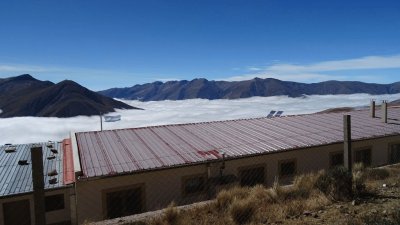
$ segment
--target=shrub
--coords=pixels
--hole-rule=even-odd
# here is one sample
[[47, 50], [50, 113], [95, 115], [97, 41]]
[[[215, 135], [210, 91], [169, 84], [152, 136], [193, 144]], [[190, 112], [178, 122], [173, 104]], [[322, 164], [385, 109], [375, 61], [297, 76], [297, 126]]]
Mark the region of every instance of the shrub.
[[[179, 211], [176, 207], [175, 203], [173, 202], [171, 203], [170, 203], [168, 207], [164, 210], [163, 214], [159, 217], [155, 217], [147, 221], [147, 224], [150, 225], [179, 225], [180, 223], [181, 216]], [[128, 224], [130, 225], [131, 223], [126, 223]], [[134, 223], [132, 223], [132, 224], [136, 224]]]
[[216, 202], [215, 202], [217, 209], [222, 210], [226, 210], [231, 203], [232, 203], [234, 199], [243, 199], [249, 196], [249, 192], [248, 188], [234, 187], [232, 188], [227, 190], [223, 190], [219, 192], [216, 198]]
[[179, 211], [176, 207], [175, 203], [173, 201], [164, 212], [163, 215], [163, 219], [167, 224], [174, 225], [179, 224], [179, 219], [180, 215]]
[[244, 224], [250, 222], [254, 215], [256, 210], [256, 208], [255, 204], [247, 199], [235, 199], [232, 204], [230, 208], [230, 215], [232, 219], [235, 223], [239, 225]]
[[357, 169], [353, 170], [353, 185], [354, 195], [356, 196], [360, 196], [364, 193], [365, 193], [366, 188], [365, 183], [365, 172], [363, 168], [361, 169]]
[[397, 209], [396, 213], [395, 211], [394, 214], [393, 213], [392, 218], [395, 224], [400, 224], [400, 209]]
[[363, 224], [366, 225], [397, 225], [399, 224], [395, 222], [376, 214], [372, 215], [370, 215], [366, 217], [363, 218]]
[[352, 174], [344, 167], [335, 167], [326, 173], [322, 173], [316, 180], [315, 185], [319, 190], [329, 196], [335, 200], [347, 200], [351, 199], [352, 195]]
[[271, 189], [267, 189], [262, 185], [256, 185], [250, 189], [250, 193], [249, 200], [250, 198], [253, 202], [261, 204], [276, 203], [277, 201], [277, 197], [273, 192]]
[[390, 176], [390, 172], [386, 169], [382, 168], [377, 168], [373, 169], [368, 169], [364, 172], [366, 172], [366, 178], [370, 180], [382, 180], [388, 178]]

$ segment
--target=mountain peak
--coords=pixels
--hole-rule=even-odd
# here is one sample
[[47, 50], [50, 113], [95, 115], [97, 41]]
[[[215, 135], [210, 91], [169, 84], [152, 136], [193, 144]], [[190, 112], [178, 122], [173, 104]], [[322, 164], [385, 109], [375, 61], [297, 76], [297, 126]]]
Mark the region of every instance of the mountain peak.
[[43, 81], [37, 80], [28, 74], [7, 78], [7, 82], [0, 83], [0, 107], [3, 111], [0, 115], [1, 118], [20, 116], [34, 116], [57, 117], [69, 117], [81, 115], [97, 115], [99, 111], [106, 113], [115, 111], [115, 108], [122, 109], [132, 109], [134, 107], [107, 97], [98, 94], [90, 90], [71, 80], [65, 80], [55, 84], [49, 81]]
[[24, 81], [28, 80], [37, 81], [37, 79], [36, 79], [29, 74], [23, 74], [18, 76], [12, 77], [10, 77], [10, 80], [16, 81], [20, 80], [20, 81], [24, 80]]

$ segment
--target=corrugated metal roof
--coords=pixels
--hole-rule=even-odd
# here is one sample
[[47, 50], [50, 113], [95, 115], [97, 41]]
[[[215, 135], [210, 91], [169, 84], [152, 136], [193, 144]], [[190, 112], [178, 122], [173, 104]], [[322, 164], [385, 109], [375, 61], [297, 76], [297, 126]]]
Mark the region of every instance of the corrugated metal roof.
[[220, 158], [223, 151], [227, 158], [239, 157], [256, 154], [262, 154], [293, 149], [343, 142], [343, 114], [352, 114], [352, 140], [359, 140], [400, 134], [400, 108], [389, 108], [389, 123], [385, 124], [378, 118], [370, 118], [368, 110], [346, 113], [331, 113], [269, 118], [260, 118], [224, 121], [171, 125], [137, 128], [76, 133], [83, 175], [85, 178], [113, 175], [120, 173], [128, 173], [138, 171], [203, 162]]
[[[0, 146], [0, 197], [5, 197], [5, 196], [21, 194], [33, 191], [32, 176], [32, 169], [30, 149], [31, 144], [21, 144], [19, 145], [15, 145], [16, 149], [15, 152], [6, 153], [5, 149], [9, 146]], [[63, 187], [63, 157], [62, 144], [57, 142], [52, 142], [52, 147], [48, 147], [48, 142], [38, 144], [42, 146], [43, 151], [44, 171], [44, 175], [45, 189], [50, 189]], [[48, 181], [53, 178], [57, 178], [57, 183], [51, 185]], [[27, 160], [27, 165], [18, 165], [19, 160]], [[48, 173], [55, 170], [59, 173], [55, 176], [49, 176]], [[51, 149], [57, 150], [57, 154], [52, 153]], [[55, 156], [55, 159], [47, 159], [51, 156]]]

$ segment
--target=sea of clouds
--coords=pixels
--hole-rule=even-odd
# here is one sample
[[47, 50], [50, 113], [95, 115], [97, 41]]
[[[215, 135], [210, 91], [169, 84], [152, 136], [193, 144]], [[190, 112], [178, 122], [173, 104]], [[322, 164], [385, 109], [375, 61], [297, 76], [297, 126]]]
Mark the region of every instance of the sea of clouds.
[[[285, 115], [304, 114], [318, 112], [326, 109], [340, 107], [360, 107], [369, 105], [370, 99], [375, 99], [379, 102], [383, 100], [391, 101], [400, 99], [400, 94], [388, 95], [351, 94], [353, 95], [318, 95], [308, 96], [304, 98], [290, 98], [286, 96], [264, 97], [256, 97], [232, 100], [213, 100], [197, 99], [174, 101], [152, 101], [148, 102], [132, 101], [123, 101], [126, 103], [146, 110], [116, 110], [118, 111], [107, 115], [121, 115], [121, 121], [115, 122], [103, 122], [103, 129], [130, 128], [157, 125], [184, 123], [235, 119], [261, 117], [265, 116], [272, 110], [283, 110]], [[78, 116], [69, 118], [19, 117], [0, 119], [0, 145], [7, 143], [30, 143], [41, 142], [50, 140], [55, 141], [60, 141], [65, 138], [69, 137], [71, 131], [77, 132], [82, 131], [91, 131], [100, 130], [100, 116]]]

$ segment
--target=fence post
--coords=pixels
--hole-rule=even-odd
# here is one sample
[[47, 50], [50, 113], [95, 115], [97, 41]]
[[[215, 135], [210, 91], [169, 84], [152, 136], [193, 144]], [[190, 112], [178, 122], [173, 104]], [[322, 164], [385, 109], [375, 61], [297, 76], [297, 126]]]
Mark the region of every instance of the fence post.
[[32, 170], [33, 192], [34, 199], [34, 203], [35, 225], [46, 225], [45, 208], [45, 202], [44, 183], [43, 162], [42, 145], [32, 145], [31, 148]]
[[344, 166], [350, 171], [352, 171], [352, 149], [351, 130], [351, 116], [349, 115], [344, 115], [343, 119], [344, 123]]

